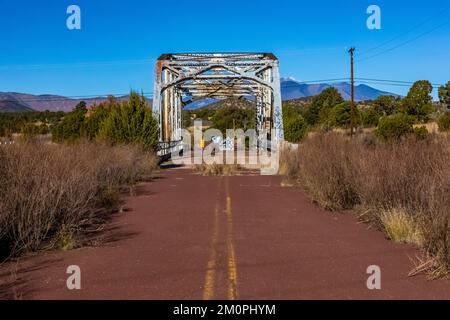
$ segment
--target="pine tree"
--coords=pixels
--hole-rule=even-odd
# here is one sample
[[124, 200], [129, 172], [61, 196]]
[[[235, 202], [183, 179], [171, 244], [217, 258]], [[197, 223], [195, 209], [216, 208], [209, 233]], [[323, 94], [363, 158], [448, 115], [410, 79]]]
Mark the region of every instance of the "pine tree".
[[151, 149], [156, 147], [158, 140], [158, 123], [153, 114], [144, 97], [139, 95], [136, 93], [131, 93], [128, 101], [124, 101], [116, 108], [112, 108], [109, 115], [104, 121], [100, 129], [99, 136], [110, 141], [110, 142], [118, 144], [141, 144], [147, 149]]

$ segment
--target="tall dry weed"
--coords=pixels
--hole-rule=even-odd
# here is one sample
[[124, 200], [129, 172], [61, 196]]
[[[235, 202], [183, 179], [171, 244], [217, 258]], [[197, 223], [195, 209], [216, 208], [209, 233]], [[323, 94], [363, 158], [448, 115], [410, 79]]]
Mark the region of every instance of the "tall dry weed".
[[61, 236], [63, 231], [67, 238], [98, 221], [100, 212], [106, 208], [110, 209], [117, 204], [119, 188], [124, 185], [132, 185], [144, 178], [156, 167], [155, 158], [137, 146], [111, 146], [104, 144], [86, 143], [69, 145], [18, 144], [0, 148], [0, 241], [2, 254], [6, 255], [38, 250], [45, 244], [50, 245], [57, 243], [52, 240]]
[[[450, 273], [450, 138], [444, 135], [432, 134], [424, 140], [418, 140], [412, 137], [386, 144], [380, 143], [367, 136], [352, 138], [333, 133], [313, 135], [302, 144], [295, 155], [284, 156], [284, 160], [290, 180], [294, 180], [310, 192], [313, 198], [326, 208], [334, 210], [355, 209], [365, 213], [364, 218], [386, 230], [391, 227], [400, 228], [396, 224], [404, 222], [409, 224], [414, 221], [414, 230], [420, 230], [420, 245], [436, 263], [432, 264], [440, 274]], [[385, 215], [397, 212], [400, 207], [406, 214], [408, 219], [400, 215], [390, 217]], [[399, 229], [412, 227], [405, 225]], [[384, 225], [389, 221], [391, 226]]]

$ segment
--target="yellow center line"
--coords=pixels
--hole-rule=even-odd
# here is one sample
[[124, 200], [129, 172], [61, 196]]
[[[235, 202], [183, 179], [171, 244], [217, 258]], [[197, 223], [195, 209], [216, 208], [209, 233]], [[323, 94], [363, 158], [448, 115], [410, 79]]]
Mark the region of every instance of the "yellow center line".
[[[228, 178], [225, 179], [226, 197], [226, 210], [227, 232], [226, 246], [227, 252], [228, 289], [227, 294], [229, 300], [238, 300], [237, 287], [237, 275], [236, 256], [233, 241], [233, 227], [231, 199], [229, 191], [229, 183]], [[215, 298], [215, 288], [216, 272], [218, 268], [217, 255], [219, 241], [220, 225], [220, 206], [218, 201], [216, 201], [216, 205], [214, 213], [214, 222], [212, 238], [211, 253], [207, 265], [203, 295], [203, 300], [211, 300]]]
[[207, 269], [205, 278], [205, 282], [203, 296], [203, 300], [212, 300], [214, 297], [215, 291], [214, 293], [215, 275], [217, 267], [217, 247], [219, 235], [219, 204], [217, 200], [214, 215], [214, 222], [212, 239], [211, 254], [207, 264]]
[[228, 295], [228, 300], [238, 300], [237, 287], [237, 273], [236, 258], [234, 246], [233, 241], [233, 222], [232, 218], [231, 197], [229, 191], [229, 184], [228, 177], [226, 177], [226, 185], [227, 201], [226, 205], [227, 221], [227, 240], [228, 262], [228, 278], [229, 282]]

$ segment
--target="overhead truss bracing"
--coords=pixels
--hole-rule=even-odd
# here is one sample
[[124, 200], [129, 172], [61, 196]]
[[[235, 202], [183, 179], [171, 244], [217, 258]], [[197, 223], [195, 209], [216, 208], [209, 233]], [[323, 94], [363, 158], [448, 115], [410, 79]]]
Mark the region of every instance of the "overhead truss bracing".
[[283, 140], [284, 136], [283, 128], [280, 84], [279, 63], [277, 58], [271, 53], [193, 53], [189, 54], [162, 54], [156, 62], [153, 107], [153, 112], [159, 116], [160, 124], [160, 142], [180, 141], [181, 137], [182, 110], [185, 105], [194, 101], [205, 98], [224, 99], [231, 97], [241, 97], [252, 98], [256, 103], [256, 126], [257, 132], [276, 132], [276, 135], [272, 134], [271, 139]]

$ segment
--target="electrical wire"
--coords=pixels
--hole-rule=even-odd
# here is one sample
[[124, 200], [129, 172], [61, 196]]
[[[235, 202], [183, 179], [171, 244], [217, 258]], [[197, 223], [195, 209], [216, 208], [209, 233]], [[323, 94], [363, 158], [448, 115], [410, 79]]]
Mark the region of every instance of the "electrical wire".
[[141, 59], [139, 60], [128, 60], [106, 61], [79, 62], [70, 63], [50, 64], [43, 64], [21, 65], [0, 65], [0, 69], [39, 69], [56, 68], [77, 67], [92, 67], [111, 66], [128, 65], [139, 64], [143, 64], [154, 63], [155, 60], [149, 59]]
[[[50, 98], [46, 98], [47, 95], [42, 95], [31, 98], [17, 99], [13, 100], [7, 99], [1, 99], [0, 97], [0, 102], [26, 102], [57, 102], [71, 100], [75, 101], [78, 100], [88, 100], [105, 99], [109, 97], [120, 98], [125, 98], [130, 94], [128, 93], [124, 94], [112, 94], [90, 95], [70, 96], [64, 97], [66, 96], [59, 96]], [[153, 94], [151, 93], [144, 93], [143, 96], [147, 98], [152, 98]]]
[[434, 20], [434, 18], [441, 15], [449, 10], [450, 10], [450, 6], [449, 6], [440, 11], [440, 12], [429, 17], [423, 21], [407, 31], [400, 34], [378, 45], [367, 50], [363, 51], [359, 53], [359, 56], [364, 55], [368, 53], [378, 49], [394, 41], [399, 39], [417, 29], [428, 23], [430, 21]]
[[[408, 84], [412, 84], [416, 83], [411, 81], [393, 80], [381, 79], [367, 78], [355, 77], [355, 79], [363, 80], [374, 81], [382, 82], [397, 83]], [[433, 86], [441, 86], [444, 84], [434, 84], [432, 83]]]
[[365, 58], [357, 59], [356, 62], [360, 62], [369, 60], [384, 54], [388, 53], [406, 45], [415, 41], [433, 32], [438, 29], [450, 24], [450, 20], [444, 23], [437, 26], [432, 29], [420, 34], [417, 36], [401, 43], [395, 46], [388, 49], [382, 51], [378, 53]]
[[[8, 99], [0, 99], [1, 102], [25, 102], [23, 103], [32, 102], [55, 102], [71, 100], [88, 100], [105, 99], [110, 96], [117, 98], [126, 98], [130, 93], [117, 93], [115, 94], [82, 95], [62, 97], [64, 96], [51, 96], [51, 98], [46, 98], [46, 95], [43, 95], [31, 98], [18, 99], [14, 100]], [[355, 77], [355, 84], [372, 84], [390, 86], [409, 87], [415, 83], [411, 81], [397, 80], [381, 79], [371, 78]], [[302, 81], [295, 81], [295, 83], [291, 84], [282, 85], [282, 88], [298, 87], [299, 85], [306, 84], [323, 84], [332, 85], [331, 81], [350, 81], [350, 78], [334, 78], [330, 79], [326, 79]], [[149, 99], [153, 98], [153, 93], [149, 92], [144, 92], [140, 94]], [[432, 83], [433, 88], [436, 88], [443, 85], [443, 84]]]

